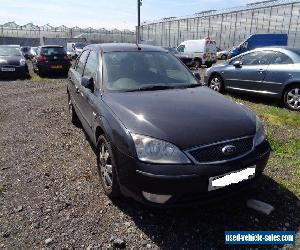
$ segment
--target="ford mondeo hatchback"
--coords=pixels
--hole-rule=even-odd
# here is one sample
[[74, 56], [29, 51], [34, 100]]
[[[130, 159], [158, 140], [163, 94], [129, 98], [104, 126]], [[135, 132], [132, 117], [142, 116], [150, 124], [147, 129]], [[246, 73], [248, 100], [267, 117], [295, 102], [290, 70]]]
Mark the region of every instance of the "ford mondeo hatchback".
[[86, 46], [69, 73], [70, 82], [67, 87], [71, 120], [75, 123], [80, 122], [96, 148], [98, 166], [104, 191], [111, 198], [116, 198], [122, 194], [147, 204], [158, 205], [177, 205], [209, 200], [222, 197], [250, 184], [263, 172], [268, 160], [270, 149], [265, 136], [263, 125], [256, 115], [244, 106], [234, 103], [218, 93], [202, 86], [181, 61], [164, 49], [145, 45], [139, 47], [133, 44], [103, 44]]

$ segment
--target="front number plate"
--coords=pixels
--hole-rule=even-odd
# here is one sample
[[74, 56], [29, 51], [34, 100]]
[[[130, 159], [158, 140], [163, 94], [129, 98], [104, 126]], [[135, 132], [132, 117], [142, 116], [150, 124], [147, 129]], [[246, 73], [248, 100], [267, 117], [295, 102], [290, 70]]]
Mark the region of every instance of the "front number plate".
[[1, 71], [6, 72], [11, 72], [15, 71], [15, 68], [3, 68], [5, 67], [1, 68]]
[[250, 179], [254, 178], [256, 169], [256, 166], [252, 166], [241, 170], [231, 172], [224, 175], [223, 175], [212, 177], [209, 178], [209, 182], [208, 191], [211, 191], [228, 186], [229, 185], [234, 184]]

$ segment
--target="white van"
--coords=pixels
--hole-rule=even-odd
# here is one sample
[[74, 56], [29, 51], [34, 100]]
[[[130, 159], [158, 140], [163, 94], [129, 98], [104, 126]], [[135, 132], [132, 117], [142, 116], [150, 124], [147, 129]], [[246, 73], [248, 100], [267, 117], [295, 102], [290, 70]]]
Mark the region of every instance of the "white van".
[[188, 55], [193, 57], [194, 59], [194, 68], [198, 68], [202, 65], [206, 65], [207, 67], [211, 67], [213, 63], [217, 62], [217, 48], [216, 43], [215, 41], [208, 38], [204, 39], [196, 40], [188, 40], [181, 43], [177, 48], [177, 49], [180, 53]]

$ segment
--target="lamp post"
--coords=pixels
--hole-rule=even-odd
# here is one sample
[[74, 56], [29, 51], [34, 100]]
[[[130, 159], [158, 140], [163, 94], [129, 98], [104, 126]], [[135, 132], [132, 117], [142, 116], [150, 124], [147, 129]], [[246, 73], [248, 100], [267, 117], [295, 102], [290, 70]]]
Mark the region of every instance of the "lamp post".
[[139, 44], [140, 42], [140, 8], [142, 5], [142, 0], [137, 0], [138, 15], [138, 19], [137, 32], [136, 43]]

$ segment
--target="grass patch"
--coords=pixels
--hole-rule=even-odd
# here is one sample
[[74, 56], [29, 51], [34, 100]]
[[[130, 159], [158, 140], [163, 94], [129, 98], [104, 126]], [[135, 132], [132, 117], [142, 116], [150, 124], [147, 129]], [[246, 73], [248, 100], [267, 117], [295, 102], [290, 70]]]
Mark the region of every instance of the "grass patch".
[[291, 128], [300, 128], [300, 114], [296, 112], [288, 111], [290, 110], [274, 107], [268, 107], [264, 106], [261, 110], [258, 110], [258, 112], [261, 116], [261, 117], [272, 125], [283, 126], [287, 126]]
[[238, 102], [242, 103], [254, 111], [264, 122], [268, 139], [272, 148], [272, 152], [265, 173], [271, 178], [279, 184], [279, 186], [290, 191], [300, 198], [300, 112], [294, 112], [279, 106], [277, 102], [270, 102], [273, 100], [265, 100], [265, 103], [262, 103], [258, 100], [254, 98], [251, 99], [236, 97], [229, 95], [228, 97]]
[[31, 79], [33, 81], [41, 81], [46, 80], [44, 79], [38, 75], [36, 74], [32, 74]]
[[279, 139], [272, 134], [268, 134], [268, 138], [271, 145], [273, 151], [269, 162], [268, 166], [271, 170], [276, 172], [276, 176], [275, 178], [278, 183], [284, 187], [288, 189], [294, 193], [300, 198], [300, 139], [295, 138], [291, 137], [282, 139]]
[[268, 133], [268, 138], [272, 148], [275, 155], [276, 156], [285, 157], [294, 156], [294, 155], [298, 158], [294, 159], [299, 163], [300, 159], [300, 139], [290, 138], [287, 140], [282, 140], [274, 138], [274, 136], [269, 134]]

